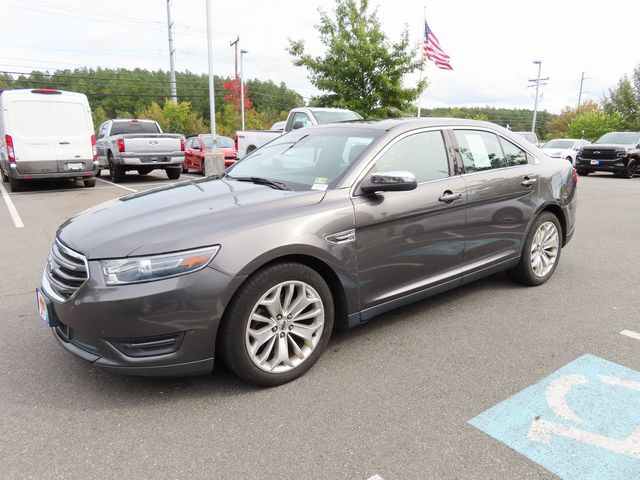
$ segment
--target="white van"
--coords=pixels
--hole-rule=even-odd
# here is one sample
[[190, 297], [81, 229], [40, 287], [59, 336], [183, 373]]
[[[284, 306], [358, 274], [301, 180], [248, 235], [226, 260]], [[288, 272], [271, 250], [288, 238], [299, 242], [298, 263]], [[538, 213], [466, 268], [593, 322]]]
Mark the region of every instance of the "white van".
[[91, 112], [87, 98], [84, 94], [50, 89], [19, 89], [0, 92], [0, 169], [3, 181], [9, 182], [12, 191], [18, 191], [26, 181], [38, 179], [63, 178], [81, 178], [87, 187], [95, 187], [95, 178], [98, 168], [96, 145]]

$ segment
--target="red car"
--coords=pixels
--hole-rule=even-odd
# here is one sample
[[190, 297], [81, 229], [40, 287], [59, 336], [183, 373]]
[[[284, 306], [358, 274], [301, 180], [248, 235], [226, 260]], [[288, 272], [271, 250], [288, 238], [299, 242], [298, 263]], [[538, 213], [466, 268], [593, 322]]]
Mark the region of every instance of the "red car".
[[186, 141], [185, 148], [185, 159], [183, 169], [184, 174], [190, 169], [201, 171], [204, 173], [204, 154], [216, 150], [220, 151], [224, 154], [225, 166], [233, 165], [237, 159], [237, 154], [234, 142], [231, 138], [222, 136], [217, 136], [214, 143], [212, 135], [198, 135], [200, 136], [190, 138]]

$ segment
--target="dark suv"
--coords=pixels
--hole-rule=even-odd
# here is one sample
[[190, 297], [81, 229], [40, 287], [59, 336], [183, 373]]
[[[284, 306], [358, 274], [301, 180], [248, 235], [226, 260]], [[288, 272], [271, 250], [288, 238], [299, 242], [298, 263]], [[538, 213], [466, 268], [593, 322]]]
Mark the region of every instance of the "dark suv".
[[617, 176], [625, 178], [632, 178], [637, 173], [640, 166], [640, 132], [611, 132], [604, 135], [592, 144], [584, 147], [579, 151], [576, 160], [576, 167], [579, 175], [586, 175], [590, 173], [600, 171], [613, 173]]

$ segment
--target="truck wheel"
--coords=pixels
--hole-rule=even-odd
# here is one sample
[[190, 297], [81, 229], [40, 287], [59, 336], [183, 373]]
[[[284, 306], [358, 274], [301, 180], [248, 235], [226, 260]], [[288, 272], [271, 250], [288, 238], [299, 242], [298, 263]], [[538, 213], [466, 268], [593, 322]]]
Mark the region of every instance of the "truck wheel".
[[581, 169], [577, 169], [577, 171], [578, 175], [582, 176], [586, 176], [589, 175], [590, 172], [586, 170]]
[[166, 173], [169, 179], [176, 180], [180, 178], [181, 172], [182, 174], [181, 168], [166, 168]]
[[7, 174], [0, 168], [0, 170], [2, 181], [6, 183], [9, 182], [9, 178]]
[[108, 158], [110, 178], [113, 183], [119, 183], [123, 181], [125, 176], [125, 171], [123, 167], [114, 163], [113, 157], [110, 154]]
[[257, 149], [254, 145], [250, 145], [246, 150], [246, 155], [248, 155]]
[[635, 160], [629, 160], [626, 167], [624, 173], [621, 175], [625, 178], [626, 178], [630, 179], [634, 177], [636, 170], [636, 164]]
[[22, 181], [11, 177], [8, 178], [11, 192], [18, 192], [22, 189], [23, 183]]
[[88, 179], [84, 179], [83, 182], [85, 187], [95, 187], [96, 183], [96, 178], [90, 178]]
[[101, 169], [100, 166], [95, 174], [96, 179], [97, 178], [101, 176]]

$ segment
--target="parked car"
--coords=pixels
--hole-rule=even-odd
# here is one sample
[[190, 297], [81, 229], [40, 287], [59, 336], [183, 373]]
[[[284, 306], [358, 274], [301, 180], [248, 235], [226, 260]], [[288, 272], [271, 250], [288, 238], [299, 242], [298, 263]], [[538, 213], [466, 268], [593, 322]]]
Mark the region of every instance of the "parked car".
[[582, 139], [553, 139], [542, 145], [541, 149], [548, 155], [553, 158], [562, 158], [567, 160], [574, 164], [575, 164], [576, 155], [580, 148], [590, 144], [590, 141]]
[[184, 174], [190, 169], [195, 169], [205, 174], [205, 164], [204, 159], [206, 153], [216, 150], [221, 152], [224, 156], [224, 162], [227, 167], [235, 163], [237, 158], [237, 152], [236, 152], [233, 139], [223, 136], [217, 136], [214, 143], [212, 135], [201, 135], [187, 139], [185, 146], [185, 159], [183, 169]]
[[540, 146], [539, 141], [537, 136], [534, 132], [528, 131], [521, 131], [517, 132], [513, 132], [521, 136], [531, 143], [536, 146]]
[[0, 172], [3, 181], [9, 183], [11, 191], [18, 191], [30, 180], [64, 178], [75, 178], [82, 179], [86, 187], [94, 187], [96, 182], [95, 176], [98, 170], [91, 112], [87, 98], [84, 94], [51, 89], [19, 89], [2, 91], [0, 95]]
[[633, 178], [640, 168], [640, 132], [612, 132], [604, 135], [590, 145], [584, 147], [577, 153], [576, 166], [579, 175], [586, 175], [590, 173], [599, 171], [610, 172], [619, 177], [628, 178]]
[[135, 170], [141, 175], [145, 175], [156, 169], [164, 169], [169, 179], [179, 179], [184, 161], [185, 140], [184, 136], [180, 134], [163, 133], [159, 124], [153, 120], [133, 119], [113, 119], [100, 124], [97, 145], [98, 160], [100, 168], [108, 168], [111, 181], [117, 183], [123, 181], [127, 171]]
[[357, 120], [363, 118], [358, 114], [350, 110], [331, 108], [323, 108], [302, 107], [291, 110], [285, 123], [284, 129], [278, 129], [277, 122], [270, 131], [260, 131], [254, 130], [238, 131], [235, 136], [236, 148], [239, 160], [240, 159], [267, 143], [281, 135], [297, 129], [315, 125]]
[[541, 285], [554, 274], [563, 248], [574, 234], [577, 177], [570, 163], [554, 161], [520, 137], [494, 124], [469, 120], [422, 118], [318, 126], [285, 134], [229, 168], [222, 177], [207, 177], [121, 198], [114, 204], [101, 206], [67, 221], [58, 231], [38, 291], [39, 312], [61, 345], [77, 356], [112, 371], [136, 375], [185, 375], [211, 372], [215, 358], [221, 359], [242, 378], [260, 385], [278, 385], [300, 376], [320, 358], [333, 329], [359, 326], [376, 315], [503, 270], [525, 285]]

